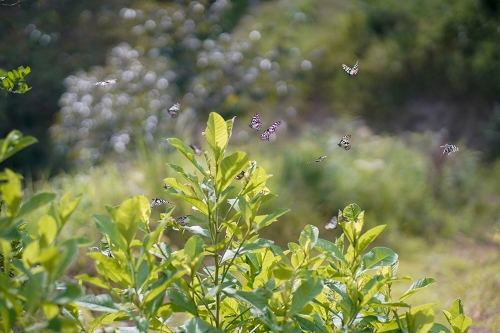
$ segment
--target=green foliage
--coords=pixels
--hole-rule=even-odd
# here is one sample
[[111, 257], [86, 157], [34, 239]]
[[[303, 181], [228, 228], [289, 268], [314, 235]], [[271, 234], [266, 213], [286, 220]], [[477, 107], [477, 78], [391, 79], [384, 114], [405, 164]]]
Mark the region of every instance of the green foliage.
[[7, 71], [0, 70], [0, 88], [8, 92], [15, 93], [23, 94], [31, 89], [27, 84], [24, 79], [26, 75], [30, 73], [31, 71], [30, 67], [26, 67], [20, 66], [17, 70]]
[[[219, 114], [211, 113], [204, 134], [210, 148], [205, 152], [203, 165], [197, 160], [192, 150], [177, 139], [168, 140], [190, 163], [193, 173], [175, 164], [168, 164], [177, 175], [163, 180], [168, 187], [167, 193], [191, 206], [195, 213], [181, 216], [176, 211], [177, 207], [168, 207], [154, 226], [150, 221], [151, 210], [147, 198], [137, 196], [127, 199], [119, 207], [107, 207], [110, 217], [94, 215], [97, 227], [105, 235], [100, 245], [90, 255], [96, 262], [97, 277], [81, 274], [80, 280], [100, 288], [102, 294], [82, 296], [77, 305], [104, 313], [93, 320], [88, 330], [108, 329], [120, 322], [134, 322], [138, 332], [157, 330], [187, 332], [312, 332], [395, 332], [452, 331], [434, 322], [433, 303], [412, 307], [405, 300], [436, 281], [431, 278], [418, 279], [398, 298], [392, 295], [392, 285], [412, 279], [397, 276], [398, 255], [387, 247], [369, 247], [386, 226], [378, 226], [363, 232], [365, 214], [357, 205], [351, 204], [337, 214], [342, 233], [334, 243], [319, 237], [319, 228], [308, 224], [301, 233], [297, 243], [290, 242], [284, 251], [272, 241], [261, 237], [260, 232], [286, 213], [287, 209], [278, 209], [268, 215], [260, 213], [261, 205], [274, 197], [265, 185], [269, 175], [243, 152], [227, 153], [234, 120], [225, 121]], [[175, 252], [163, 239], [164, 228], [171, 228], [186, 240], [183, 248]], [[470, 320], [453, 310], [451, 315], [453, 332], [466, 332], [468, 327], [461, 324]], [[238, 181], [234, 178], [243, 170], [245, 176]]]
[[[39, 332], [43, 331], [74, 332], [79, 325], [79, 312], [71, 303], [83, 294], [81, 288], [73, 283], [63, 282], [67, 269], [76, 257], [78, 247], [87, 244], [87, 239], [75, 238], [63, 241], [60, 236], [61, 231], [78, 204], [81, 198], [70, 200], [69, 194], [64, 195], [58, 203], [55, 199], [55, 193], [39, 193], [23, 200], [23, 190], [21, 184], [22, 177], [9, 169], [5, 169], [0, 175], [0, 325], [0, 332], [26, 331]], [[12, 131], [6, 139], [0, 140], [0, 162], [25, 147], [37, 141], [31, 137], [23, 137], [19, 131]], [[26, 216], [35, 215], [35, 219], [27, 223]], [[46, 209], [43, 214], [40, 209]]]

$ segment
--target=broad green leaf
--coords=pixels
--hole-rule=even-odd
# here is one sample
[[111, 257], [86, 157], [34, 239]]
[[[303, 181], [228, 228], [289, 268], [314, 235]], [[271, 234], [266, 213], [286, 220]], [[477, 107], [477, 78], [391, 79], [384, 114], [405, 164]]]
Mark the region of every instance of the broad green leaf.
[[228, 296], [233, 297], [241, 301], [245, 302], [249, 304], [256, 309], [264, 313], [268, 305], [268, 301], [269, 297], [265, 291], [258, 289], [256, 289], [250, 292], [236, 290], [232, 288], [226, 288], [222, 291]]
[[74, 211], [78, 205], [82, 198], [82, 195], [78, 195], [74, 200], [70, 202], [69, 200], [70, 196], [69, 192], [62, 197], [60, 205], [60, 210], [62, 226], [64, 226], [68, 220], [71, 215]]
[[453, 318], [458, 316], [464, 314], [463, 305], [461, 300], [460, 299], [456, 299], [452, 304], [450, 308], [450, 311], [451, 315]]
[[266, 248], [272, 245], [273, 243], [272, 241], [260, 238], [253, 242], [242, 245], [239, 249], [235, 250], [227, 250], [222, 259], [221, 258], [221, 263], [223, 263], [228, 260], [232, 259], [234, 257], [239, 257], [247, 253], [252, 252], [258, 249], [261, 249]]
[[398, 259], [398, 255], [388, 248], [382, 247], [375, 247], [369, 252], [364, 255], [361, 266], [359, 270], [355, 275], [358, 276], [366, 270], [379, 268], [381, 266], [385, 266], [392, 265]]
[[173, 146], [191, 162], [201, 173], [203, 176], [208, 177], [204, 169], [198, 162], [195, 157], [195, 155], [192, 149], [185, 145], [184, 145], [182, 141], [176, 138], [170, 138], [166, 140]]
[[141, 201], [145, 201], [148, 203], [147, 199], [144, 197], [136, 196], [125, 200], [120, 206], [116, 212], [116, 226], [118, 230], [125, 240], [127, 244], [130, 244], [134, 238], [137, 231], [138, 227], [141, 222], [146, 222], [141, 218], [143, 218]]
[[199, 256], [203, 253], [204, 249], [203, 250], [204, 243], [200, 236], [196, 235], [194, 235], [188, 239], [184, 248], [184, 252], [186, 255], [189, 263], [199, 260]]
[[119, 308], [113, 301], [110, 295], [104, 294], [100, 295], [87, 295], [83, 296], [75, 301], [76, 304], [80, 306], [88, 309], [94, 311], [109, 312], [113, 313], [118, 312]]
[[202, 213], [205, 215], [209, 215], [208, 208], [207, 204], [201, 200], [196, 197], [187, 196], [183, 194], [173, 193], [170, 194], [173, 196], [175, 196], [192, 205]]
[[19, 130], [14, 130], [9, 133], [5, 139], [0, 140], [0, 162], [5, 160], [14, 154], [30, 145], [39, 142], [35, 137], [29, 136], [23, 137], [23, 134]]
[[8, 206], [10, 211], [9, 217], [10, 216], [16, 215], [21, 201], [22, 196], [22, 192], [21, 181], [18, 175], [9, 169], [5, 169], [5, 173], [4, 174], [6, 178], [7, 183], [0, 183], [0, 192], [2, 193], [3, 199]]
[[57, 222], [54, 219], [54, 218], [48, 215], [43, 215], [38, 222], [38, 234], [40, 237], [40, 243], [42, 247], [48, 246], [54, 242], [58, 232]]
[[244, 197], [240, 196], [238, 198], [238, 204], [237, 206], [248, 225], [252, 222], [254, 216], [251, 208], [247, 201], [246, 201]]
[[402, 301], [408, 298], [421, 289], [426, 287], [436, 282], [436, 280], [432, 278], [422, 278], [420, 279], [415, 281], [410, 287], [399, 299], [399, 301]]
[[217, 164], [221, 159], [225, 150], [229, 140], [227, 124], [221, 116], [215, 112], [211, 112], [207, 123], [207, 127], [205, 133], [206, 138], [209, 145], [214, 155]]
[[438, 323], [434, 323], [430, 330], [429, 329], [428, 333], [451, 333], [449, 329], [443, 325]]
[[259, 230], [269, 225], [275, 221], [277, 220], [277, 218], [283, 215], [289, 211], [291, 210], [289, 209], [276, 209], [274, 212], [266, 216], [265, 218], [258, 222], [257, 230], [258, 229]]
[[429, 303], [431, 304], [424, 304], [413, 308], [407, 313], [408, 327], [408, 332], [413, 333], [428, 332], [432, 328], [434, 321], [434, 312], [432, 308], [435, 304]]
[[357, 253], [361, 253], [366, 249], [368, 245], [372, 243], [375, 238], [385, 229], [386, 225], [380, 225], [378, 226], [373, 228], [364, 233], [358, 240], [357, 245]]
[[63, 305], [71, 302], [80, 297], [82, 293], [82, 289], [78, 286], [73, 284], [66, 284], [62, 286], [59, 286], [57, 291], [53, 296], [52, 294], [49, 300], [57, 304]]
[[345, 263], [347, 263], [346, 259], [342, 253], [335, 244], [326, 240], [322, 239], [318, 239], [316, 243], [316, 248], [321, 250], [327, 253], [335, 259], [341, 261]]
[[289, 316], [292, 316], [300, 312], [304, 306], [312, 300], [322, 291], [323, 287], [322, 280], [316, 277], [314, 277], [307, 280], [302, 281], [302, 283], [298, 289], [292, 293], [293, 297], [289, 312]]
[[451, 326], [453, 333], [467, 333], [472, 324], [472, 320], [470, 317], [462, 315], [453, 318], [451, 325]]
[[249, 162], [246, 154], [242, 152], [236, 152], [222, 159], [220, 166], [217, 173], [216, 184], [217, 194], [219, 194], [226, 189], [229, 185], [239, 173], [247, 167]]
[[350, 204], [345, 208], [343, 212], [343, 216], [344, 216], [350, 220], [350, 221], [355, 222], [358, 220], [358, 217], [361, 212], [361, 208], [358, 205], [354, 204]]
[[204, 321], [200, 318], [195, 317], [189, 319], [184, 322], [185, 331], [182, 332], [191, 333], [224, 333], [225, 331], [216, 328], [212, 326], [208, 323]]
[[[181, 290], [177, 289], [169, 289], [166, 293], [171, 303], [177, 307], [190, 313], [193, 315], [197, 316], [197, 309], [196, 305], [192, 299], [187, 295], [184, 294]], [[177, 311], [175, 312], [179, 312], [181, 311]]]
[[307, 332], [328, 333], [329, 333], [325, 326], [326, 326], [324, 322], [321, 317], [321, 316], [318, 315], [314, 316], [307, 316], [308, 317], [312, 319], [312, 321], [308, 319], [304, 318], [307, 317], [303, 315], [298, 314], [293, 317], [298, 323], [302, 329], [303, 331]]
[[113, 244], [114, 244], [124, 251], [127, 250], [128, 247], [123, 236], [119, 233], [114, 222], [107, 216], [94, 214], [95, 215], [91, 215], [94, 220], [99, 231], [104, 234], [108, 236]]
[[160, 300], [163, 301], [165, 294], [165, 292], [170, 285], [178, 280], [182, 278], [182, 276], [187, 272], [184, 270], [178, 270], [172, 274], [162, 274], [159, 280], [154, 282], [150, 287], [148, 291], [144, 300], [146, 307], [150, 307], [154, 304], [150, 304], [160, 297]]
[[313, 249], [316, 244], [318, 240], [319, 231], [317, 227], [311, 225], [307, 225], [303, 230], [300, 235], [299, 239], [299, 243], [306, 253], [310, 253], [308, 252]]
[[178, 191], [179, 191], [186, 195], [195, 196], [196, 194], [193, 190], [193, 189], [183, 184], [178, 182], [175, 178], [165, 178], [164, 181], [165, 184], [173, 188]]
[[203, 236], [209, 238], [211, 237], [211, 234], [209, 230], [195, 225], [196, 226], [187, 226], [183, 227], [183, 230], [185, 230], [195, 235]]
[[81, 281], [89, 283], [94, 285], [100, 288], [108, 290], [109, 288], [109, 286], [105, 284], [101, 278], [96, 277], [92, 277], [87, 274], [80, 274], [82, 275], [77, 275], [75, 278]]

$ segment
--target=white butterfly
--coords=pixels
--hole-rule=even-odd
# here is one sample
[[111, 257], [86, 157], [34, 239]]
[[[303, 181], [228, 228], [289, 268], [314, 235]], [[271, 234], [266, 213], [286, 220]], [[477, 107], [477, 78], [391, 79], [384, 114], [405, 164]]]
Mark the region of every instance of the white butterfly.
[[109, 79], [107, 80], [106, 80], [94, 83], [93, 85], [103, 86], [107, 85], [114, 84], [116, 83], [116, 79]]
[[150, 205], [150, 208], [154, 208], [153, 207], [165, 204], [168, 204], [169, 202], [165, 200], [157, 198], [153, 198]]
[[345, 135], [341, 140], [338, 145], [340, 147], [345, 148], [343, 149], [347, 150], [351, 149], [350, 141], [351, 135]]
[[320, 162], [324, 160], [327, 156], [322, 156], [320, 157], [315, 160], [309, 162], [306, 164], [309, 164], [313, 162]]
[[262, 133], [261, 138], [262, 140], [266, 140], [269, 141], [270, 135], [274, 133], [277, 128], [281, 125], [282, 121], [277, 121], [273, 124], [267, 129]]
[[444, 146], [440, 146], [440, 148], [445, 148], [443, 152], [443, 154], [448, 155], [453, 152], [455, 152], [459, 151], [459, 148], [456, 146], [452, 144], [445, 144]]
[[178, 116], [180, 108], [180, 104], [179, 103], [175, 103], [175, 104], [171, 106], [168, 110], [168, 112], [172, 118], [176, 118]]
[[252, 118], [251, 122], [249, 126], [251, 128], [260, 131], [262, 128], [262, 124], [260, 120], [260, 114], [258, 113], [256, 113]]
[[357, 75], [358, 71], [358, 61], [356, 61], [355, 65], [351, 68], [344, 64], [342, 64], [342, 67], [345, 72], [351, 76], [353, 76]]
[[337, 216], [333, 216], [331, 220], [325, 225], [325, 229], [329, 230], [330, 229], [334, 229], [336, 228], [338, 223]]

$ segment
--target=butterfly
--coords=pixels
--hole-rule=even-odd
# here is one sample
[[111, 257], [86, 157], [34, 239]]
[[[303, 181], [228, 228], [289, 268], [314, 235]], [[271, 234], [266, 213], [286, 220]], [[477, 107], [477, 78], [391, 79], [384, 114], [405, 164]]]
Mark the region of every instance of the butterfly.
[[188, 219], [190, 215], [185, 215], [187, 216], [183, 216], [176, 218], [175, 217], [175, 221], [181, 225], [182, 226], [186, 226], [187, 224], [186, 220]]
[[245, 171], [241, 171], [235, 178], [237, 180], [241, 180], [245, 175]]
[[345, 135], [341, 140], [338, 145], [340, 147], [344, 148], [346, 150], [352, 149], [351, 148], [350, 140], [351, 136], [352, 135]]
[[168, 204], [169, 202], [165, 200], [157, 198], [153, 198], [150, 205], [150, 208], [154, 208], [153, 207], [165, 204]]
[[164, 189], [168, 190], [171, 186], [170, 186], [166, 184], [163, 185]]
[[459, 151], [459, 148], [456, 146], [452, 144], [445, 144], [444, 146], [440, 146], [440, 148], [445, 148], [443, 152], [443, 154], [448, 155], [453, 152], [455, 152]]
[[103, 86], [112, 84], [116, 83], [116, 79], [110, 79], [106, 80], [94, 83], [93, 85]]
[[178, 116], [180, 108], [180, 104], [179, 103], [175, 103], [175, 104], [171, 106], [168, 110], [168, 112], [172, 118], [176, 118]]
[[269, 141], [270, 135], [274, 133], [276, 129], [280, 126], [282, 122], [281, 121], [277, 121], [273, 124], [267, 129], [262, 133], [261, 138], [262, 140], [266, 140]]
[[192, 144], [189, 147], [193, 150], [196, 155], [200, 156], [202, 153], [202, 152], [201, 148], [198, 147]]
[[353, 76], [357, 75], [358, 71], [358, 61], [356, 61], [355, 65], [351, 68], [344, 64], [342, 64], [342, 67], [343, 69], [348, 75]]
[[261, 114], [257, 113], [252, 117], [251, 123], [250, 123], [249, 127], [255, 130], [260, 131], [262, 128], [262, 124], [260, 120], [260, 115]]
[[330, 229], [334, 229], [336, 228], [338, 223], [337, 216], [333, 216], [331, 220], [325, 225], [325, 229], [329, 230]]
[[314, 162], [320, 162], [324, 160], [327, 156], [322, 156], [320, 157], [315, 160], [308, 162], [307, 164]]

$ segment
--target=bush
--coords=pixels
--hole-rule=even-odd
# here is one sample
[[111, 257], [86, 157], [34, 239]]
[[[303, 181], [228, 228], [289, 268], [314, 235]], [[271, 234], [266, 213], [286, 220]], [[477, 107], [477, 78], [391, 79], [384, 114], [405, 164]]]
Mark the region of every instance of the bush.
[[[196, 215], [175, 214], [175, 207], [168, 207], [154, 227], [149, 223], [152, 206], [144, 196], [128, 198], [118, 207], [106, 207], [111, 217], [93, 215], [97, 227], [104, 235], [99, 249], [95, 248], [89, 256], [95, 260], [98, 277], [80, 274], [79, 279], [103, 291], [97, 295], [89, 294], [77, 300], [76, 305], [104, 313], [92, 321], [88, 331], [109, 329], [112, 323], [132, 323], [138, 332], [152, 330], [190, 332], [271, 332], [397, 332], [452, 331], [434, 322], [433, 303], [411, 307], [405, 300], [434, 281], [431, 277], [416, 280], [404, 294], [397, 298], [391, 294], [391, 285], [411, 279], [397, 276], [398, 256], [391, 249], [383, 247], [368, 248], [386, 226], [381, 224], [363, 233], [364, 213], [355, 203], [338, 212], [338, 222], [344, 233], [333, 242], [319, 238], [319, 228], [307, 224], [296, 243], [290, 243], [284, 251], [271, 240], [260, 237], [260, 231], [277, 221], [288, 209], [277, 209], [269, 214], [259, 214], [260, 205], [275, 197], [265, 185], [269, 175], [243, 152], [225, 154], [233, 126], [233, 120], [225, 121], [217, 114], [211, 112], [205, 134], [210, 149], [203, 152], [206, 165], [199, 164], [193, 150], [174, 137], [168, 141], [191, 163], [192, 173], [177, 165], [169, 164], [179, 178], [165, 178], [166, 192], [193, 207]], [[461, 303], [458, 299], [445, 315], [454, 332], [467, 332], [472, 320], [464, 315]], [[175, 251], [162, 239], [166, 227], [174, 228], [186, 240], [184, 248]]]

